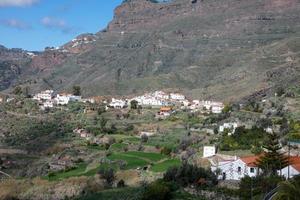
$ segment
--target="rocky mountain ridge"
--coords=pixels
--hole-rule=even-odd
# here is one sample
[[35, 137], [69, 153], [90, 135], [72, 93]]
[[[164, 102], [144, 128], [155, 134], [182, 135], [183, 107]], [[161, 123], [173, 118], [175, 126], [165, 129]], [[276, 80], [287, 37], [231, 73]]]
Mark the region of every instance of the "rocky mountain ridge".
[[[80, 85], [83, 89], [85, 95], [124, 94], [141, 93], [147, 91], [159, 89], [177, 89], [193, 97], [199, 97], [230, 100], [241, 98], [282, 85], [289, 85], [299, 81], [300, 19], [300, 6], [298, 0], [266, 0], [258, 1], [236, 0], [175, 0], [164, 3], [156, 3], [146, 0], [127, 0], [115, 9], [115, 14], [113, 19], [106, 29], [94, 34], [83, 35], [56, 49], [49, 49], [32, 59], [27, 68], [36, 70], [29, 79], [37, 79], [35, 85], [26, 85], [34, 90], [38, 90], [50, 87], [57, 90], [67, 90], [74, 85]], [[20, 76], [20, 83], [24, 83], [27, 78]]]

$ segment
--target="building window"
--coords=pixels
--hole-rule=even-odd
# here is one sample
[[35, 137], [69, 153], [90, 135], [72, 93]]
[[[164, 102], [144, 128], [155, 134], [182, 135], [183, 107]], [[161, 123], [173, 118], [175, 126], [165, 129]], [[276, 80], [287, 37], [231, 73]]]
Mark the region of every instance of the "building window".
[[254, 168], [250, 168], [250, 173], [254, 173]]
[[238, 172], [241, 173], [241, 167], [238, 167]]

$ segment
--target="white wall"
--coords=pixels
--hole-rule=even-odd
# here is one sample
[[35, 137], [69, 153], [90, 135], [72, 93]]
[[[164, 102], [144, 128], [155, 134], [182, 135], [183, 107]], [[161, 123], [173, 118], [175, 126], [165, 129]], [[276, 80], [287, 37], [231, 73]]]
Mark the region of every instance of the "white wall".
[[[218, 166], [214, 166], [211, 168], [213, 172], [214, 171], [217, 169], [219, 169], [221, 170], [221, 174], [219, 177], [221, 180], [223, 177], [224, 174], [226, 180], [239, 180], [244, 177], [247, 176], [253, 177], [257, 175], [258, 173], [258, 168], [255, 167], [248, 167], [242, 160], [238, 159], [239, 160], [232, 161], [220, 162]], [[255, 171], [251, 172], [251, 168]], [[239, 168], [240, 166], [240, 170], [239, 172]]]
[[203, 151], [203, 157], [205, 158], [213, 156], [216, 154], [216, 147], [214, 146], [204, 146]]
[[[289, 177], [291, 178], [296, 175], [300, 174], [299, 171], [298, 171], [290, 165], [289, 168]], [[283, 168], [280, 173], [280, 169], [278, 172], [279, 176], [280, 174], [286, 178], [288, 178], [288, 166], [284, 168]]]

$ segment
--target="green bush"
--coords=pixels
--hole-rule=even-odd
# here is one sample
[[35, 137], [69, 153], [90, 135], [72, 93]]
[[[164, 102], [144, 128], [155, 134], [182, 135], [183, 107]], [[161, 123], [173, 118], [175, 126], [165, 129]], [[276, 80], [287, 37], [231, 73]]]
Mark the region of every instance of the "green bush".
[[276, 187], [279, 182], [283, 181], [283, 178], [278, 176], [263, 177], [263, 176], [252, 177], [248, 177], [248, 176], [242, 179], [241, 179], [239, 192], [240, 196], [241, 199], [245, 199], [246, 200], [250, 199], [254, 197], [256, 199], [260, 198], [265, 194], [269, 192]]
[[156, 181], [147, 186], [146, 187], [142, 195], [142, 200], [168, 200], [172, 199], [172, 188], [170, 184], [171, 183], [167, 183], [161, 180], [157, 180], [159, 181]]
[[165, 174], [163, 180], [168, 182], [172, 182], [176, 183], [181, 186], [185, 187], [187, 186], [192, 185], [203, 188], [215, 186], [217, 183], [217, 178], [215, 174], [209, 170], [203, 168], [188, 164], [183, 164], [182, 166], [169, 168]]

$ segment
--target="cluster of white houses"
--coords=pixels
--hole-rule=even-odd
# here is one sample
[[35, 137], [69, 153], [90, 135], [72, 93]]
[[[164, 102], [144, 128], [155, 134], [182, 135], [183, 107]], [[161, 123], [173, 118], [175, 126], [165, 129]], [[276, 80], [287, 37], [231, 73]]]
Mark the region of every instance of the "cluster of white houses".
[[[194, 112], [197, 111], [217, 113], [221, 113], [225, 105], [222, 102], [208, 101], [193, 100], [193, 101], [188, 100], [183, 94], [177, 93], [168, 93], [161, 91], [154, 91], [156, 92], [149, 93], [131, 98], [122, 99], [112, 98], [111, 99], [110, 103], [108, 103], [108, 107], [118, 109], [129, 107], [131, 102], [135, 101], [141, 106], [162, 107], [166, 107], [175, 105], [179, 106], [183, 109], [188, 109]], [[95, 103], [94, 98], [86, 99], [80, 98], [82, 97], [66, 93], [61, 93], [55, 94], [54, 90], [46, 90], [41, 92], [34, 95], [33, 99], [38, 101], [40, 104], [42, 109], [48, 108], [52, 108], [56, 105], [66, 105], [70, 102], [78, 101], [86, 103], [86, 102]]]
[[222, 102], [208, 101], [193, 100], [193, 101], [188, 100], [183, 94], [177, 93], [166, 93], [162, 91], [156, 91], [151, 93], [147, 93], [143, 95], [134, 97], [129, 99], [117, 99], [113, 98], [109, 106], [115, 108], [124, 108], [130, 105], [130, 102], [134, 100], [138, 102], [138, 105], [145, 106], [156, 106], [160, 107], [163, 106], [180, 105], [182, 109], [183, 108], [189, 109], [193, 111], [203, 111], [215, 113], [221, 113], [224, 108], [224, 104]]
[[[258, 169], [257, 162], [260, 156], [249, 156], [241, 157], [225, 155], [220, 154], [216, 154], [216, 150], [215, 146], [204, 146], [203, 157], [208, 159], [211, 165], [211, 170], [217, 173], [220, 180], [236, 180], [236, 181], [240, 180], [246, 176], [253, 177], [257, 176], [262, 170]], [[289, 165], [285, 167], [278, 171], [278, 175], [283, 176], [286, 178], [290, 178], [296, 175], [300, 174], [300, 156], [288, 156]]]
[[55, 94], [53, 90], [46, 90], [44, 91], [43, 91], [34, 95], [33, 98], [35, 100], [39, 102], [41, 106], [42, 109], [48, 108], [52, 108], [56, 105], [66, 105], [70, 103], [71, 102], [79, 101], [82, 102], [89, 102], [94, 103], [93, 99], [82, 99], [82, 97], [81, 96], [77, 96], [72, 94], [64, 93]]

